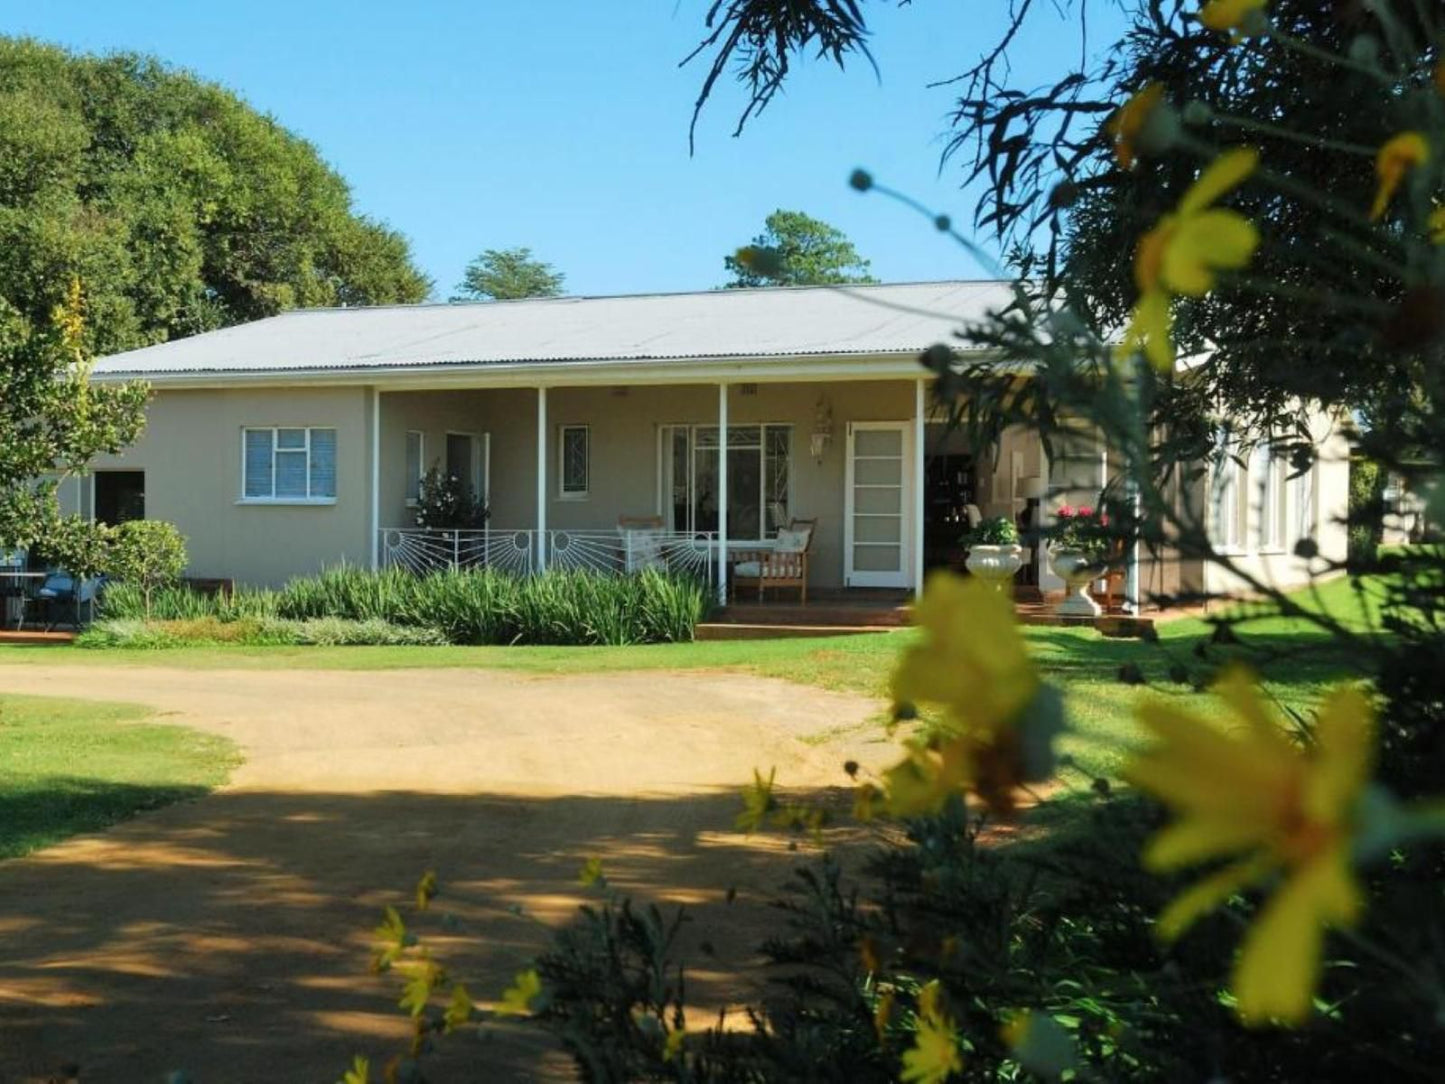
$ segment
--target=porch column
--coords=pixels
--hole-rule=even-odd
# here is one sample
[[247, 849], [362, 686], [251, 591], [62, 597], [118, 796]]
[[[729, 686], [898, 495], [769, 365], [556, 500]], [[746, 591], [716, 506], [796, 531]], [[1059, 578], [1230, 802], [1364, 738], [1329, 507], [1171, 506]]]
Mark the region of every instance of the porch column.
[[380, 527], [380, 428], [381, 422], [379, 389], [373, 386], [371, 390], [370, 432], [370, 565], [373, 571], [379, 569], [381, 560]]
[[718, 511], [718, 597], [720, 603], [725, 604], [727, 600], [728, 572], [727, 556], [728, 544], [728, 494], [729, 490], [728, 467], [728, 385], [722, 382], [718, 386], [718, 423], [719, 429], [718, 452], [719, 456], [717, 505]]
[[539, 386], [537, 391], [537, 459], [536, 494], [537, 501], [536, 520], [536, 572], [545, 571], [546, 563], [547, 458], [548, 429], [547, 412], [547, 387]]
[[912, 560], [915, 595], [921, 596], [924, 584], [925, 542], [925, 450], [927, 407], [927, 379], [917, 379], [915, 386], [915, 422], [914, 429], [913, 500]]

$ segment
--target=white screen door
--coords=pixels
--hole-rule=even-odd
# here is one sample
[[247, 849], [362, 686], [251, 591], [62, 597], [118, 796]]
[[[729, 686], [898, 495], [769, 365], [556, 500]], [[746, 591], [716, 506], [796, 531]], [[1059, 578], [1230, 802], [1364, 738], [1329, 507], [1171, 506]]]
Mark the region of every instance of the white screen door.
[[906, 587], [910, 585], [909, 495], [911, 491], [909, 472], [910, 424], [897, 422], [849, 423], [846, 480], [845, 538], [845, 573], [848, 586], [871, 587]]

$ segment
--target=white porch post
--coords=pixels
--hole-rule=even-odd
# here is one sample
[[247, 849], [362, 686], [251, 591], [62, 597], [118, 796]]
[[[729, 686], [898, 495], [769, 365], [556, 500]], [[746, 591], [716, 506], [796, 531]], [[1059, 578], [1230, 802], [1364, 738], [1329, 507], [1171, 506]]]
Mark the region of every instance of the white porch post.
[[537, 390], [537, 463], [536, 494], [537, 503], [536, 518], [536, 571], [545, 571], [546, 561], [547, 458], [548, 429], [547, 412], [547, 387], [539, 386]]
[[370, 446], [370, 564], [373, 571], [379, 569], [381, 561], [380, 516], [380, 427], [381, 421], [379, 388], [374, 386], [371, 390]]
[[927, 406], [927, 388], [925, 379], [917, 379], [915, 387], [915, 406], [913, 484], [913, 573], [915, 594], [921, 596], [923, 590], [925, 557], [924, 546], [925, 500], [925, 449]]
[[729, 489], [728, 466], [728, 385], [721, 382], [718, 386], [718, 424], [719, 428], [718, 451], [719, 458], [717, 507], [718, 514], [718, 596], [720, 603], [726, 604], [729, 571], [727, 561], [728, 539], [728, 495]]

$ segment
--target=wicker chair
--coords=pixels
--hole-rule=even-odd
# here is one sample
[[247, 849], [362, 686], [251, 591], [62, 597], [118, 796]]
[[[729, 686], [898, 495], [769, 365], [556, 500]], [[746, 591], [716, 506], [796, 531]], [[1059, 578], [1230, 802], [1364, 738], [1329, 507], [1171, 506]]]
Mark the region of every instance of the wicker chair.
[[779, 544], [772, 549], [753, 551], [741, 551], [730, 555], [732, 591], [735, 600], [739, 589], [745, 586], [757, 588], [759, 601], [764, 600], [766, 588], [796, 587], [800, 591], [800, 603], [806, 603], [809, 557], [817, 521], [813, 519], [793, 519], [787, 531], [779, 532]]

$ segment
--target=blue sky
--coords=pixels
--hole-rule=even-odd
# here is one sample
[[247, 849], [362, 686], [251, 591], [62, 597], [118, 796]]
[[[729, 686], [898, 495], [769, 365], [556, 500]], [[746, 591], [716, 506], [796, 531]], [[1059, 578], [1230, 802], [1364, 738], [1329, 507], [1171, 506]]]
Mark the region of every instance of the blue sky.
[[[568, 293], [609, 293], [710, 288], [725, 280], [721, 258], [759, 232], [766, 214], [779, 207], [806, 211], [847, 231], [884, 281], [980, 276], [983, 272], [961, 251], [893, 204], [851, 191], [845, 178], [857, 166], [962, 219], [973, 203], [959, 188], [958, 167], [938, 169], [951, 94], [925, 85], [960, 71], [997, 32], [1006, 6], [996, 0], [920, 0], [901, 10], [884, 0], [870, 2], [880, 77], [859, 60], [845, 74], [823, 64], [803, 64], [785, 94], [737, 140], [730, 135], [742, 100], [739, 89], [721, 83], [699, 126], [696, 155], [688, 156], [687, 127], [704, 68], [677, 65], [699, 39], [707, 0], [409, 0], [254, 0], [246, 4], [198, 4], [191, 0], [0, 0], [0, 29], [88, 51], [144, 50], [227, 86], [311, 141], [352, 185], [357, 208], [404, 232], [439, 298], [446, 298], [470, 258], [484, 248], [526, 245], [566, 273]], [[1055, 78], [1078, 46], [1072, 31], [1046, 13], [1015, 52], [1015, 78], [1024, 87]]]

